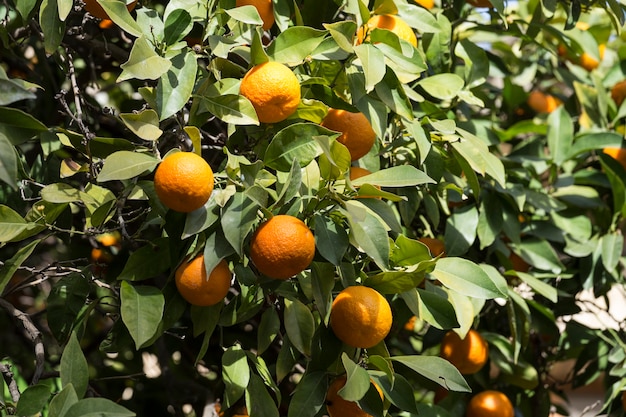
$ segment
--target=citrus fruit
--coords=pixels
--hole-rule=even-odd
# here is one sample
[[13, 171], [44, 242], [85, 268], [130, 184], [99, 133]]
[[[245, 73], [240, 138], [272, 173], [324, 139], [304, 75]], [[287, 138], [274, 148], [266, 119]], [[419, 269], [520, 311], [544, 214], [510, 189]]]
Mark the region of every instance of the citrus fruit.
[[388, 301], [374, 289], [360, 285], [347, 287], [338, 294], [331, 306], [330, 325], [335, 335], [347, 345], [358, 348], [369, 348], [375, 346], [385, 338], [391, 329], [392, 321], [392, 313]]
[[287, 215], [277, 215], [262, 224], [254, 233], [250, 243], [250, 258], [259, 271], [270, 278], [286, 280], [307, 268], [313, 259], [315, 252], [315, 239], [311, 231], [303, 221], [293, 216]]
[[222, 260], [217, 264], [208, 277], [204, 262], [204, 255], [199, 255], [190, 262], [185, 262], [178, 267], [175, 273], [175, 283], [178, 290], [182, 297], [191, 304], [197, 306], [209, 306], [214, 305], [222, 301], [229, 291], [232, 275], [226, 261]]
[[415, 2], [416, 3], [427, 9], [432, 9], [434, 6], [434, 0], [414, 0]]
[[472, 397], [466, 409], [466, 417], [514, 417], [514, 409], [512, 404], [506, 395], [499, 391], [491, 390], [483, 391]]
[[445, 246], [444, 242], [439, 239], [426, 237], [422, 237], [417, 240], [427, 246], [432, 256], [436, 257], [440, 255], [445, 255]]
[[[109, 19], [108, 15], [99, 3], [95, 0], [84, 0], [85, 4], [85, 10], [95, 17], [101, 19]], [[126, 5], [129, 12], [135, 8], [137, 2], [136, 0]]]
[[368, 33], [374, 29], [386, 29], [396, 34], [399, 38], [408, 42], [415, 47], [417, 47], [418, 42], [415, 34], [413, 30], [406, 22], [396, 15], [384, 14], [386, 15], [376, 15], [370, 18], [364, 26], [357, 31], [357, 44], [360, 44], [367, 39]]
[[186, 213], [191, 212], [203, 206], [208, 200], [214, 188], [214, 179], [213, 172], [209, 164], [200, 156], [191, 152], [179, 152], [168, 155], [159, 165], [155, 173], [154, 180], [155, 191], [160, 201], [167, 207], [176, 211]]
[[240, 6], [250, 5], [254, 6], [257, 10], [263, 22], [262, 28], [265, 30], [269, 30], [273, 25], [275, 21], [273, 10], [273, 5], [272, 0], [236, 0], [236, 7], [242, 7]]
[[104, 233], [97, 236], [96, 239], [102, 246], [107, 247], [115, 246], [119, 245], [121, 237], [120, 238], [120, 233], [116, 231], [108, 233]]
[[626, 169], [626, 148], [619, 148], [613, 147], [615, 148], [604, 148], [602, 152], [610, 156], [615, 159]]
[[491, 2], [488, 0], [467, 0], [467, 3], [472, 5], [475, 7], [485, 7], [489, 8], [493, 7]]
[[364, 114], [359, 112], [354, 113], [344, 110], [330, 108], [321, 125], [327, 128], [341, 133], [341, 135], [337, 140], [345, 146], [346, 146], [351, 156], [351, 160], [354, 161], [362, 157], [368, 153], [372, 147], [376, 139], [376, 135]]
[[[351, 181], [365, 176], [371, 174], [371, 171], [368, 170], [364, 168], [356, 166], [351, 166], [349, 172], [349, 178]], [[378, 197], [366, 195], [359, 195], [358, 198], [380, 198]], [[380, 190], [380, 186], [376, 186], [374, 187]], [[355, 186], [355, 188], [359, 188], [357, 187]]]
[[300, 85], [297, 78], [289, 67], [277, 62], [266, 62], [255, 66], [247, 72], [241, 82], [240, 93], [251, 102], [257, 114], [259, 121], [263, 123], [276, 123], [284, 120], [296, 112], [301, 96]]
[[530, 265], [521, 257], [515, 253], [511, 251], [511, 252], [508, 258], [511, 264], [512, 269], [516, 271], [523, 272], [528, 272]]
[[626, 410], [626, 391], [623, 391], [621, 397], [621, 401], [623, 409]]
[[[371, 417], [371, 415], [362, 410], [356, 402], [346, 400], [338, 394], [338, 391], [345, 386], [346, 380], [346, 376], [341, 376], [334, 379], [329, 386], [326, 398], [326, 404], [329, 417]], [[374, 383], [375, 387], [382, 399], [383, 395], [381, 389]]]
[[[598, 67], [600, 62], [590, 54], [587, 52], [583, 52], [580, 57], [578, 62], [580, 66], [584, 67], [587, 71], [591, 71]], [[606, 45], [601, 44], [598, 51], [600, 60], [602, 60], [604, 56]]]
[[415, 322], [417, 321], [417, 317], [414, 315], [404, 324], [403, 328], [407, 331], [414, 331], [415, 327]]
[[534, 90], [528, 95], [527, 102], [528, 106], [533, 110], [538, 113], [550, 113], [554, 111], [562, 103], [559, 99], [549, 94], [546, 94], [538, 90]]
[[91, 259], [93, 263], [102, 264], [108, 264], [113, 261], [114, 257], [112, 253], [106, 249], [97, 248], [93, 248], [91, 252]]
[[470, 329], [465, 338], [461, 339], [457, 333], [451, 330], [445, 334], [441, 344], [440, 356], [450, 362], [458, 369], [461, 374], [466, 375], [473, 374], [479, 371], [485, 364], [488, 358], [488, 344], [477, 331]]
[[626, 80], [624, 80], [617, 83], [612, 87], [611, 92], [611, 97], [618, 107], [620, 106], [626, 97]]

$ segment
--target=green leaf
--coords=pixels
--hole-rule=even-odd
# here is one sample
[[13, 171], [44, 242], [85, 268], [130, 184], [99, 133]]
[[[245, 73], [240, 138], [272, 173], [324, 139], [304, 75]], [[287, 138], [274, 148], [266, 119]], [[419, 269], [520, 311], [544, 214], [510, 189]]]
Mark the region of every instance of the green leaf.
[[191, 306], [191, 316], [193, 324], [193, 333], [195, 338], [204, 332], [203, 342], [199, 351], [196, 358], [195, 365], [204, 357], [208, 349], [211, 337], [219, 321], [221, 312], [223, 307], [223, 303], [219, 303], [212, 306], [205, 307]]
[[[147, 79], [154, 80], [158, 79], [164, 74], [168, 72], [172, 65], [171, 61], [158, 55], [151, 44], [144, 36], [140, 36], [134, 43], [127, 62], [126, 62], [119, 67], [123, 70], [117, 80], [118, 83], [127, 80], [134, 79], [132, 78], [143, 80]], [[103, 2], [120, 3], [118, 0], [102, 0]]]
[[413, 115], [412, 106], [400, 81], [391, 69], [387, 67], [387, 70], [382, 81], [376, 84], [375, 91], [382, 102], [394, 112], [400, 116], [408, 120], [413, 120]]
[[199, 113], [208, 112], [225, 122], [237, 125], [259, 125], [258, 117], [251, 102], [246, 98], [237, 94], [226, 94], [218, 96], [196, 96], [199, 100]]
[[194, 53], [187, 49], [184, 49], [177, 55], [170, 59], [171, 65], [166, 73], [162, 74], [159, 80], [156, 91], [156, 98], [157, 110], [161, 121], [166, 119], [182, 109], [191, 96], [194, 87], [198, 65], [197, 60]]
[[21, 394], [14, 413], [19, 416], [30, 416], [38, 414], [48, 402], [50, 395], [50, 387], [43, 384], [38, 384], [27, 387]]
[[175, 9], [166, 16], [164, 26], [164, 37], [165, 41], [169, 46], [181, 40], [189, 33], [193, 26], [192, 17], [185, 9]]
[[[415, 400], [414, 389], [410, 382], [403, 376], [396, 373], [394, 375], [393, 382], [390, 382], [389, 378], [380, 376], [378, 373], [374, 373], [372, 377], [376, 383], [384, 393], [385, 398], [389, 400], [392, 404], [401, 409], [417, 414], [422, 414], [418, 413]], [[386, 359], [385, 362], [389, 363]]]
[[402, 356], [390, 357], [391, 360], [402, 364], [422, 376], [436, 383], [449, 390], [461, 392], [471, 392], [471, 389], [457, 368], [444, 359], [433, 356], [422, 356], [412, 355], [410, 356]]
[[435, 327], [441, 329], [447, 329], [459, 327], [454, 307], [444, 295], [438, 292], [427, 291], [419, 288], [417, 288], [401, 294], [403, 298], [413, 313], [420, 319], [425, 321]]
[[71, 0], [57, 0], [58, 2], [58, 11], [59, 17], [61, 21], [65, 21], [67, 17], [72, 9], [73, 5], [73, 1]]
[[417, 240], [411, 239], [402, 234], [400, 234], [396, 240], [391, 252], [390, 259], [394, 265], [409, 267], [425, 261], [430, 261], [432, 258], [428, 247], [424, 244]]
[[214, 189], [203, 209], [193, 211], [186, 216], [184, 229], [181, 238], [186, 239], [207, 229], [219, 220], [219, 206], [217, 205], [218, 197], [217, 197], [222, 191], [218, 189]]
[[341, 356], [342, 363], [346, 372], [346, 383], [338, 392], [339, 395], [346, 400], [355, 402], [363, 398], [370, 387], [370, 378], [366, 370], [350, 359], [348, 355], [344, 352]]
[[87, 398], [79, 401], [70, 407], [66, 414], [62, 417], [133, 417], [137, 414], [110, 400], [103, 398]]
[[309, 308], [301, 302], [296, 299], [293, 300], [285, 299], [285, 309], [284, 318], [286, 331], [289, 338], [296, 349], [307, 356], [311, 356], [311, 343], [315, 329], [315, 322], [312, 314]]
[[437, 74], [424, 78], [417, 83], [417, 85], [423, 88], [427, 93], [436, 98], [443, 100], [453, 100], [464, 86], [464, 80], [456, 74], [447, 73], [445, 74]]
[[[13, 147], [13, 146], [9, 140], [4, 134], [0, 132], [0, 180], [8, 185], [15, 191], [17, 188], [17, 182], [19, 179], [17, 172], [17, 156]], [[2, 93], [0, 90], [0, 97], [2, 97]]]
[[295, 64], [300, 63], [306, 59], [315, 48], [320, 45], [324, 37], [329, 32], [315, 29], [307, 26], [292, 26], [279, 34], [267, 48], [267, 55], [274, 61], [286, 64]]
[[439, 280], [445, 286], [465, 295], [481, 299], [498, 298], [507, 298], [507, 293], [502, 293], [500, 288], [480, 266], [466, 259], [451, 257], [441, 258], [437, 261], [435, 268], [431, 274], [435, 278]]
[[453, 214], [446, 219], [446, 226], [444, 240], [446, 243], [446, 250], [448, 255], [455, 256], [464, 254], [474, 242], [476, 238], [477, 228], [479, 220], [479, 216], [475, 206], [469, 205], [462, 208], [455, 210]]
[[539, 269], [553, 272], [554, 273], [559, 273], [565, 269], [556, 252], [550, 243], [544, 239], [534, 238], [528, 238], [519, 243], [513, 244], [512, 247], [516, 253], [520, 256], [528, 263]]
[[314, 224], [316, 247], [320, 254], [327, 260], [337, 267], [341, 262], [349, 246], [349, 239], [344, 227], [336, 223], [328, 216], [323, 216], [320, 214], [314, 214]]
[[624, 243], [624, 236], [619, 232], [609, 233], [601, 237], [602, 251], [602, 262], [606, 270], [613, 273], [616, 269], [623, 251]]
[[53, 335], [60, 344], [66, 343], [75, 325], [79, 323], [79, 319], [84, 311], [91, 288], [87, 278], [77, 273], [74, 273], [62, 278], [53, 286], [47, 299], [47, 318], [48, 324]]
[[332, 300], [332, 292], [335, 282], [335, 268], [327, 262], [314, 262], [311, 264], [312, 278], [312, 289], [316, 307], [324, 323], [327, 324], [329, 319]]
[[317, 137], [335, 137], [339, 135], [319, 125], [310, 123], [295, 123], [283, 129], [276, 134], [268, 146], [265, 155], [264, 161], [267, 166], [280, 171], [290, 171], [294, 159], [303, 167], [307, 166], [311, 161], [322, 153], [322, 148], [315, 139]]
[[9, 79], [4, 79], [0, 78], [0, 106], [11, 104], [15, 102], [27, 99], [35, 99], [36, 95], [21, 85], [19, 83]]
[[118, 280], [139, 281], [155, 277], [168, 270], [171, 266], [169, 238], [164, 237], [155, 239], [149, 242], [142, 247], [131, 253], [122, 271], [117, 278]]
[[225, 238], [222, 229], [217, 227], [215, 232], [208, 235], [205, 245], [204, 252], [204, 265], [208, 276], [223, 259], [235, 253], [235, 251], [228, 241]]
[[262, 25], [263, 21], [259, 14], [258, 10], [254, 6], [248, 5], [238, 7], [224, 10], [224, 12], [237, 21], [251, 25]]
[[[425, 271], [410, 272], [398, 271], [389, 271], [387, 272], [382, 272], [369, 277], [365, 282], [367, 286], [371, 287], [384, 294], [395, 294], [410, 290], [420, 284], [425, 278]], [[428, 262], [434, 265], [433, 260]]]
[[42, 132], [47, 131], [47, 127], [34, 117], [21, 110], [7, 107], [0, 107], [0, 134], [4, 135], [13, 145], [19, 145], [31, 139]]
[[237, 192], [228, 202], [222, 211], [221, 224], [226, 239], [239, 255], [243, 254], [244, 242], [257, 218], [258, 204], [242, 192]]
[[120, 114], [120, 117], [126, 126], [137, 136], [142, 139], [150, 141], [155, 141], [161, 136], [163, 132], [159, 127], [159, 120], [158, 115], [155, 110], [149, 109], [145, 109], [136, 113], [128, 113]]
[[64, 386], [62, 390], [56, 394], [50, 402], [49, 407], [49, 417], [64, 417], [71, 406], [78, 402], [79, 399], [76, 393], [72, 384], [71, 383]]
[[327, 389], [327, 377], [325, 372], [320, 371], [306, 372], [297, 385], [292, 397], [289, 403], [288, 416], [309, 417], [315, 417], [324, 405]]
[[505, 170], [502, 161], [495, 155], [491, 153], [486, 143], [478, 137], [461, 129], [457, 129], [462, 135], [461, 140], [452, 142], [454, 148], [471, 167], [474, 171], [484, 176], [487, 174], [499, 183], [503, 187], [505, 187]]
[[379, 82], [383, 80], [386, 70], [384, 55], [379, 49], [372, 45], [367, 43], [365, 43], [354, 47], [354, 51], [361, 62], [365, 79], [365, 87], [367, 91], [371, 91]]
[[60, 371], [61, 384], [65, 388], [69, 383], [73, 387], [78, 398], [82, 398], [86, 393], [89, 381], [89, 373], [87, 361], [84, 355], [78, 339], [76, 333], [72, 332], [67, 344], [66, 345], [61, 356]]
[[611, 132], [594, 132], [590, 133], [585, 133], [577, 135], [567, 154], [563, 160], [570, 160], [583, 153], [606, 148], [621, 147], [623, 140], [623, 135]]
[[65, 23], [60, 18], [57, 0], [43, 0], [40, 7], [39, 16], [39, 23], [43, 32], [43, 36], [45, 52], [49, 55], [54, 54], [61, 43], [65, 32]]
[[61, 204], [75, 202], [83, 202], [89, 205], [97, 205], [97, 202], [88, 194], [73, 187], [68, 184], [62, 183], [56, 183], [45, 186], [40, 192], [41, 197], [45, 202]]
[[115, 0], [97, 0], [112, 21], [123, 30], [136, 37], [141, 37], [143, 32], [140, 27], [132, 17], [129, 12], [125, 1]]
[[159, 161], [152, 155], [127, 151], [119, 151], [112, 154], [104, 160], [104, 165], [97, 178], [98, 182], [104, 182], [114, 180], [125, 180], [133, 178], [152, 171], [158, 165]]
[[35, 225], [26, 221], [16, 212], [9, 207], [8, 206], [0, 205], [0, 242], [6, 242], [10, 241], [24, 232], [35, 226]]
[[560, 166], [566, 159], [571, 150], [573, 140], [574, 128], [572, 120], [564, 106], [560, 106], [548, 116], [548, 124], [547, 143], [552, 159], [557, 166]]
[[279, 417], [279, 412], [273, 399], [266, 388], [266, 386], [259, 376], [253, 373], [250, 376], [250, 382], [245, 393], [246, 403], [249, 414], [258, 417]]
[[251, 379], [251, 374], [246, 355], [239, 345], [235, 345], [228, 348], [224, 353], [222, 357], [222, 363], [223, 369], [222, 373], [225, 386], [224, 397], [226, 406], [229, 407], [235, 403], [243, 395], [246, 388], [249, 384]]
[[266, 310], [262, 315], [257, 334], [257, 351], [260, 356], [270, 345], [279, 333], [281, 325], [280, 319], [276, 311], [273, 307]]
[[425, 173], [410, 165], [399, 165], [384, 169], [383, 169], [351, 181], [354, 186], [360, 186], [364, 184], [369, 184], [384, 187], [404, 187], [434, 183], [436, 182]]
[[42, 240], [38, 239], [31, 242], [17, 251], [10, 259], [6, 260], [4, 264], [0, 269], [0, 295], [4, 290], [4, 289], [16, 272], [31, 255], [36, 247]]
[[544, 282], [530, 274], [517, 271], [516, 275], [529, 286], [537, 293], [554, 303], [558, 302], [558, 293], [557, 289], [548, 283]]
[[150, 286], [133, 286], [127, 281], [122, 281], [120, 290], [121, 302], [121, 314], [122, 320], [128, 329], [135, 343], [135, 346], [138, 350], [145, 342], [149, 341], [156, 332], [163, 315], [165, 301], [163, 295], [156, 287]]
[[361, 203], [357, 201], [346, 201], [347, 218], [350, 225], [350, 238], [354, 245], [364, 251], [383, 271], [388, 269], [389, 263], [389, 241], [386, 229], [377, 216], [375, 216]]

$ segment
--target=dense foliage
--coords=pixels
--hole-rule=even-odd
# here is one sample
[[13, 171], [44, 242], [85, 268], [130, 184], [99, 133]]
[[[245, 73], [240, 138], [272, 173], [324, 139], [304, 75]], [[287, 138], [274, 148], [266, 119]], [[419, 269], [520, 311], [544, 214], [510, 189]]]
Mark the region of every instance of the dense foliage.
[[[607, 312], [609, 292], [624, 285], [623, 227], [626, 214], [626, 165], [602, 150], [624, 146], [626, 106], [611, 88], [626, 78], [625, 3], [615, 0], [492, 1], [493, 8], [476, 7], [462, 0], [441, 0], [431, 10], [406, 0], [274, 0], [275, 25], [264, 33], [260, 16], [253, 6], [235, 7], [235, 0], [142, 0], [131, 12], [120, 0], [99, 0], [112, 22], [86, 14], [82, 0], [5, 0], [0, 6], [0, 366], [0, 415], [99, 416], [209, 415], [217, 401], [228, 416], [245, 404], [251, 417], [324, 415], [326, 391], [334, 375], [348, 373], [343, 396], [356, 401], [373, 416], [462, 416], [472, 393], [494, 388], [508, 395], [520, 416], [546, 417], [555, 406], [563, 412], [564, 386], [584, 386], [602, 377], [607, 390], [602, 412], [622, 416], [621, 393], [626, 387], [626, 340], [623, 322], [594, 328], [575, 318], [580, 311]], [[263, 277], [249, 260], [249, 240], [261, 221], [277, 214], [291, 214], [304, 220], [316, 236], [316, 255], [309, 269], [284, 282]], [[393, 310], [393, 328], [385, 340], [370, 349], [354, 349], [342, 344], [328, 327], [331, 302], [343, 287], [364, 284], [385, 295]], [[215, 189], [205, 206], [186, 215], [165, 209], [154, 192], [153, 174], [162, 157], [175, 148], [203, 155], [215, 172]], [[280, 123], [260, 124], [251, 103], [239, 93], [239, 83], [249, 67], [270, 60], [288, 64], [301, 84], [302, 99], [295, 114]], [[224, 258], [234, 273], [233, 287], [224, 302], [210, 307], [192, 307], [177, 293], [173, 277], [176, 267], [196, 253], [203, 253], [208, 272]], [[378, 136], [373, 149], [356, 163], [374, 174], [349, 181], [350, 156], [333, 131], [319, 126], [329, 107], [363, 112]], [[448, 328], [463, 334], [476, 328], [489, 343], [489, 366], [465, 377], [439, 355], [439, 344]], [[417, 31], [417, 48], [387, 30], [373, 29], [361, 44], [355, 33], [373, 14], [396, 14]], [[554, 96], [555, 108], [539, 108], [527, 98], [533, 90]], [[550, 372], [555, 363], [575, 359], [573, 370], [563, 381]], [[433, 257], [421, 237], [440, 238], [446, 255]], [[441, 386], [450, 390], [448, 397], [433, 404]], [[381, 402], [369, 379], [384, 391]]]

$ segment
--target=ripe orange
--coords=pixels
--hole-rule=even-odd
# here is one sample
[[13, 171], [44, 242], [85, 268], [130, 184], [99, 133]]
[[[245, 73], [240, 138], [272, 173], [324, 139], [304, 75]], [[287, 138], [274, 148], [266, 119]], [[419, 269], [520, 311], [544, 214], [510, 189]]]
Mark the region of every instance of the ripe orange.
[[527, 99], [527, 103], [529, 107], [533, 110], [538, 113], [550, 113], [554, 111], [562, 103], [559, 99], [549, 94], [546, 94], [538, 90], [533, 90], [529, 95]]
[[434, 0], [414, 0], [415, 2], [416, 3], [427, 9], [432, 9], [434, 6]]
[[[586, 52], [583, 52], [580, 57], [578, 62], [580, 66], [584, 67], [587, 71], [591, 71], [598, 67], [600, 63], [599, 61]], [[599, 47], [599, 55], [601, 61], [604, 56], [606, 45], [602, 44]]]
[[490, 1], [488, 0], [467, 0], [467, 2], [475, 7], [486, 7], [490, 8], [493, 7]]
[[[327, 410], [329, 417], [372, 417], [370, 415], [360, 408], [356, 402], [346, 400], [338, 394], [339, 390], [344, 387], [346, 380], [346, 376], [341, 376], [334, 379], [331, 383], [327, 391], [326, 402]], [[375, 382], [374, 385], [382, 399], [383, 393]]]
[[417, 322], [417, 318], [416, 316], [412, 316], [403, 326], [404, 330], [412, 332], [413, 330], [414, 332], [415, 324], [416, 320]]
[[121, 237], [119, 232], [115, 231], [116, 232], [105, 233], [100, 235], [96, 237], [96, 239], [102, 246], [106, 247], [117, 246], [120, 242]]
[[375, 346], [385, 338], [390, 331], [393, 319], [389, 303], [382, 295], [372, 288], [358, 285], [348, 287], [341, 291], [332, 303], [330, 318], [330, 325], [335, 335], [347, 345], [358, 348], [369, 348]]
[[109, 250], [105, 249], [97, 248], [93, 248], [91, 251], [91, 259], [93, 263], [100, 264], [108, 264], [112, 262], [114, 258], [113, 254]]
[[236, 7], [240, 7], [246, 5], [250, 5], [254, 6], [257, 10], [263, 22], [262, 28], [265, 30], [269, 30], [273, 25], [275, 21], [273, 10], [273, 5], [272, 0], [236, 0]]
[[191, 212], [203, 206], [208, 200], [214, 188], [214, 178], [212, 169], [206, 161], [195, 153], [187, 152], [178, 152], [168, 156], [159, 164], [154, 177], [154, 185], [157, 196], [164, 205], [173, 210], [185, 213]]
[[499, 391], [491, 390], [487, 390], [475, 395], [470, 401], [466, 409], [466, 417], [514, 417], [514, 409], [512, 404], [506, 395]]
[[[84, 0], [85, 4], [85, 10], [95, 17], [101, 19], [109, 19], [108, 15], [99, 3], [95, 0]], [[126, 5], [129, 12], [133, 10], [137, 4], [137, 0], [136, 0], [131, 3]]]
[[263, 123], [276, 123], [284, 120], [296, 112], [301, 96], [300, 85], [297, 78], [289, 67], [277, 62], [266, 62], [255, 66], [247, 72], [241, 82], [240, 93], [249, 100], [255, 108], [259, 121]]
[[477, 372], [486, 364], [488, 357], [488, 344], [477, 331], [470, 329], [465, 338], [461, 339], [457, 333], [451, 330], [446, 333], [441, 343], [440, 352], [440, 356], [454, 365], [462, 375], [469, 375]]
[[626, 148], [604, 148], [602, 152], [610, 156], [615, 159], [626, 169]]
[[222, 259], [207, 277], [204, 261], [204, 255], [199, 255], [190, 262], [185, 262], [179, 266], [175, 273], [175, 283], [178, 290], [182, 297], [191, 304], [197, 306], [209, 306], [214, 305], [222, 301], [229, 291], [232, 275], [226, 261]]
[[254, 234], [250, 243], [250, 258], [259, 271], [271, 278], [285, 280], [299, 273], [309, 266], [315, 254], [315, 239], [312, 232], [302, 220], [290, 215], [276, 215], [261, 225]]
[[396, 34], [399, 38], [408, 42], [417, 48], [418, 41], [413, 29], [403, 20], [399, 16], [386, 14], [387, 15], [376, 15], [370, 18], [365, 25], [358, 29], [357, 34], [357, 44], [360, 44], [367, 40], [368, 32], [376, 28], [389, 30]]
[[614, 101], [618, 107], [621, 106], [622, 103], [626, 97], [626, 80], [624, 80], [617, 83], [612, 87], [611, 92], [611, 97]]
[[337, 140], [349, 149], [351, 160], [354, 161], [362, 157], [368, 153], [372, 147], [376, 139], [376, 135], [371, 126], [367, 118], [361, 112], [353, 113], [348, 111], [330, 108], [321, 125], [327, 128], [341, 133], [341, 135]]
[[418, 238], [418, 241], [426, 245], [429, 249], [432, 256], [435, 257], [441, 255], [445, 256], [445, 245], [443, 241], [439, 239], [426, 237]]

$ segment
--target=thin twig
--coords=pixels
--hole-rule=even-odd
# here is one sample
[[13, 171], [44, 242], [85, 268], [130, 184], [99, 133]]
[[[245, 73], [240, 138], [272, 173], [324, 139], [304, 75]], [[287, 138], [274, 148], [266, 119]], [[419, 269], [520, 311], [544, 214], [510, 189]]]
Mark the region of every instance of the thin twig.
[[20, 395], [19, 389], [15, 380], [12, 372], [9, 365], [5, 364], [0, 364], [0, 373], [2, 373], [4, 379], [8, 386], [9, 391], [12, 399], [15, 404], [19, 401]]
[[34, 344], [35, 358], [36, 365], [31, 384], [36, 384], [39, 380], [44, 370], [45, 352], [41, 333], [31, 320], [29, 315], [19, 310], [10, 303], [0, 298], [0, 307], [4, 308], [10, 315], [19, 320], [22, 325]]

